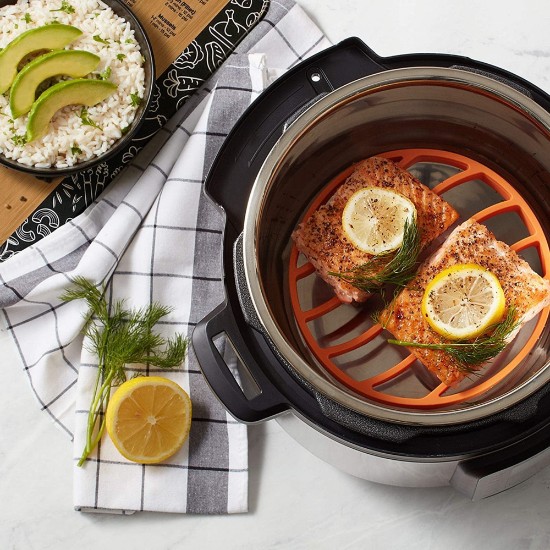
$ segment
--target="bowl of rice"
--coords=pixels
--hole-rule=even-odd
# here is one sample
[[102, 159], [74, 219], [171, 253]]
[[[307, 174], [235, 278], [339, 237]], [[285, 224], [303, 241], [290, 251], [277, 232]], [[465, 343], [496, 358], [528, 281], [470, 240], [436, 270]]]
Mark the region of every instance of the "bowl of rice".
[[[29, 140], [28, 124], [33, 111], [14, 118], [10, 103], [10, 89], [0, 95], [0, 163], [10, 168], [29, 173], [41, 178], [51, 179], [85, 170], [104, 161], [127, 147], [142, 123], [152, 97], [155, 75], [154, 59], [150, 42], [142, 26], [128, 7], [119, 0], [26, 0], [10, 1], [0, 0], [0, 51], [25, 32], [55, 24], [69, 25], [78, 29], [82, 33], [62, 49], [90, 52], [99, 58], [97, 67], [83, 78], [108, 81], [114, 85], [108, 97], [92, 106], [77, 102], [60, 107], [50, 120], [44, 135]], [[49, 88], [72, 78], [62, 74], [49, 78], [38, 85], [35, 104]], [[18, 75], [27, 64], [51, 50], [40, 50], [29, 54], [17, 66]]]

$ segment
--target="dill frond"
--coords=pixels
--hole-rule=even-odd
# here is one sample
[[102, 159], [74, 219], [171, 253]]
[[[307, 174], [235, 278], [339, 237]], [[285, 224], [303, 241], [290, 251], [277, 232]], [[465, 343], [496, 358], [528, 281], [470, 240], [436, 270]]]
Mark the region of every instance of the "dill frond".
[[378, 292], [384, 284], [392, 284], [402, 288], [414, 277], [418, 263], [418, 257], [421, 251], [421, 244], [420, 231], [416, 223], [405, 220], [403, 241], [398, 250], [374, 256], [365, 263], [345, 272], [329, 272], [329, 274], [339, 278], [366, 292]]
[[479, 366], [495, 357], [505, 349], [509, 341], [509, 336], [517, 329], [519, 322], [516, 318], [516, 306], [510, 306], [504, 319], [488, 328], [486, 333], [470, 341], [460, 340], [452, 342], [436, 343], [425, 343], [388, 339], [388, 343], [408, 347], [438, 350], [447, 353], [457, 367], [464, 372], [472, 373]]

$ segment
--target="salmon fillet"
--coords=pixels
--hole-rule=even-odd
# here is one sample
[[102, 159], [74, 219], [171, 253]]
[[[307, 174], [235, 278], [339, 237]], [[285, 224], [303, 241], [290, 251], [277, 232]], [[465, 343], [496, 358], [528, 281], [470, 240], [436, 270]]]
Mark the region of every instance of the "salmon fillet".
[[321, 206], [306, 220], [300, 223], [292, 235], [297, 247], [313, 265], [321, 277], [334, 288], [335, 293], [342, 302], [349, 303], [353, 301], [362, 302], [368, 298], [368, 293], [329, 273], [349, 271], [370, 260], [373, 256], [358, 249], [348, 240], [342, 227], [342, 214], [348, 200], [358, 190], [367, 187], [378, 187], [392, 190], [406, 197], [415, 205], [417, 212], [417, 224], [421, 233], [421, 247], [425, 247], [446, 230], [458, 217], [457, 212], [447, 203], [409, 173], [390, 160], [379, 157], [372, 157], [358, 163], [353, 172], [337, 190], [327, 203]]
[[[441, 343], [446, 342], [445, 338], [433, 331], [421, 313], [421, 304], [426, 286], [439, 272], [453, 265], [471, 263], [477, 264], [492, 272], [498, 278], [504, 292], [507, 306], [515, 305], [518, 327], [508, 339], [512, 340], [523, 325], [550, 303], [550, 281], [540, 276], [506, 244], [500, 241], [484, 226], [471, 219], [458, 226], [436, 252], [422, 264], [416, 275], [400, 293], [391, 305], [382, 312], [380, 319], [382, 324], [398, 340], [421, 343]], [[466, 375], [443, 351], [417, 348], [408, 348], [418, 359], [445, 384], [452, 386], [460, 382]]]

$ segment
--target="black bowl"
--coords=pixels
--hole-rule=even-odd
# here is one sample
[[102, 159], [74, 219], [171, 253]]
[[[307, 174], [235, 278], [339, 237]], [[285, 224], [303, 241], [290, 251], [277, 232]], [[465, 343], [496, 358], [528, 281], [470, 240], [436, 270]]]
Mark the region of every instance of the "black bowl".
[[[120, 0], [100, 0], [111, 8], [117, 15], [129, 22], [144, 59], [145, 81], [145, 88], [144, 95], [137, 110], [135, 117], [128, 130], [122, 137], [118, 139], [108, 151], [91, 159], [78, 163], [73, 166], [60, 168], [53, 167], [49, 168], [37, 168], [19, 163], [15, 160], [9, 159], [0, 153], [0, 164], [17, 171], [31, 174], [38, 178], [50, 181], [61, 176], [71, 175], [94, 167], [127, 148], [144, 120], [152, 99], [155, 80], [155, 67], [154, 56], [151, 43], [143, 27], [137, 18], [127, 5]], [[17, 2], [14, 0], [0, 0], [0, 8]]]

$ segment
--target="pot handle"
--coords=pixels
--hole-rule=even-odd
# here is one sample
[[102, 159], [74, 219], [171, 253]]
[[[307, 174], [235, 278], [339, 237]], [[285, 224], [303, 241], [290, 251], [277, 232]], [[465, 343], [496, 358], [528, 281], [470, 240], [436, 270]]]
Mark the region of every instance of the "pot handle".
[[[196, 325], [192, 335], [192, 344], [201, 369], [206, 380], [213, 391], [231, 415], [238, 420], [245, 423], [253, 423], [266, 420], [289, 410], [288, 403], [266, 376], [251, 354], [241, 335], [230, 304], [226, 301], [215, 309], [206, 317]], [[239, 384], [229, 366], [216, 346], [214, 340], [223, 333], [228, 338], [236, 353], [239, 361], [253, 379], [257, 393], [252, 397], [248, 398]]]

